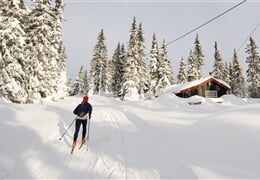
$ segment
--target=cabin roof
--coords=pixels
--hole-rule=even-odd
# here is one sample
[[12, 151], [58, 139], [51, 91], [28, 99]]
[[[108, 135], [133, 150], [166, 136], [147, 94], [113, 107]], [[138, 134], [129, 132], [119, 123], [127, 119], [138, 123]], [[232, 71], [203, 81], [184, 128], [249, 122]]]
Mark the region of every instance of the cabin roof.
[[230, 90], [231, 88], [227, 83], [221, 80], [215, 78], [211, 76], [209, 76], [209, 77], [201, 79], [202, 80], [197, 80], [189, 82], [182, 84], [177, 85], [179, 86], [174, 86], [173, 91], [175, 94], [179, 93], [183, 93], [188, 92], [192, 90], [196, 89], [202, 86], [203, 86], [209, 82], [214, 82], [220, 86], [225, 89]]

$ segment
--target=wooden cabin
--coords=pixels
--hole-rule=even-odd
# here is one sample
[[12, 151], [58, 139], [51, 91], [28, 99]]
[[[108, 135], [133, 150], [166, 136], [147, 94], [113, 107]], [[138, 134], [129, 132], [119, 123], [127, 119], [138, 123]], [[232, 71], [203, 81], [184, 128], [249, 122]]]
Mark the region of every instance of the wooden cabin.
[[178, 89], [178, 90], [174, 92], [177, 96], [181, 97], [186, 98], [196, 95], [203, 96], [201, 97], [215, 98], [219, 97], [225, 94], [229, 94], [229, 93], [231, 89], [229, 85], [223, 81], [212, 77], [207, 77], [207, 78], [200, 80], [198, 80], [182, 84]]

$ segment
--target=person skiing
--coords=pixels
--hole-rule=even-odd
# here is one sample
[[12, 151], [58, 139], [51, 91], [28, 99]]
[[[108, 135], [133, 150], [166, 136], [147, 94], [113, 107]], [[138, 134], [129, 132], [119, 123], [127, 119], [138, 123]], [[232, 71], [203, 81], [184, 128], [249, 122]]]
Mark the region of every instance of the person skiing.
[[81, 123], [82, 125], [82, 142], [80, 143], [84, 144], [86, 140], [85, 138], [86, 136], [86, 130], [88, 118], [90, 119], [91, 118], [92, 110], [92, 106], [89, 102], [88, 104], [88, 96], [84, 96], [83, 99], [82, 103], [81, 103], [75, 108], [73, 112], [77, 117], [76, 116], [75, 129], [74, 135], [73, 142], [72, 146], [74, 149], [77, 143], [78, 134], [80, 129]]

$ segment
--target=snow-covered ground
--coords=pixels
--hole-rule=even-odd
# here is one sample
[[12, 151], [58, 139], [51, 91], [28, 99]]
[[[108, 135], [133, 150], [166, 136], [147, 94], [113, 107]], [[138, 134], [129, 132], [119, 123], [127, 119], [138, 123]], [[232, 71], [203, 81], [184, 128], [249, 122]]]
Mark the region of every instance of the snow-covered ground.
[[[112, 98], [100, 96], [90, 96], [89, 102], [93, 105], [93, 115], [91, 120], [89, 148], [86, 152], [86, 146], [80, 150], [75, 149], [74, 154], [70, 154], [74, 124], [61, 141], [59, 139], [74, 118], [72, 111], [81, 100], [81, 97], [68, 97], [55, 103], [51, 102], [35, 105], [25, 105], [8, 103], [1, 98], [0, 102], [0, 112], [1, 116], [0, 127], [0, 179], [29, 178], [35, 179], [48, 178], [63, 179], [67, 178], [102, 179], [112, 179], [116, 178], [125, 179], [162, 179], [187, 178], [191, 179], [212, 178], [226, 178], [230, 179], [245, 178], [260, 178], [260, 99], [242, 99], [229, 95], [214, 99], [208, 99], [196, 96], [188, 99], [182, 99], [167, 93], [153, 100], [125, 102]], [[189, 105], [190, 102], [197, 105]]]

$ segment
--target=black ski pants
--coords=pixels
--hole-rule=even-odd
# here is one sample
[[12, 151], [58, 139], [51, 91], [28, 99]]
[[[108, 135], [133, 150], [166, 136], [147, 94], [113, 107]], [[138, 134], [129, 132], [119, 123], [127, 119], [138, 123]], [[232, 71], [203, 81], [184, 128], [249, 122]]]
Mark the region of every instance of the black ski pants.
[[83, 120], [77, 119], [75, 123], [75, 127], [74, 140], [75, 142], [77, 140], [79, 131], [80, 129], [81, 123], [82, 125], [82, 130], [83, 128], [82, 133], [82, 139], [85, 138], [86, 134], [86, 132], [87, 120]]

